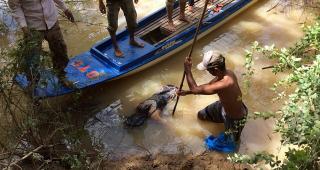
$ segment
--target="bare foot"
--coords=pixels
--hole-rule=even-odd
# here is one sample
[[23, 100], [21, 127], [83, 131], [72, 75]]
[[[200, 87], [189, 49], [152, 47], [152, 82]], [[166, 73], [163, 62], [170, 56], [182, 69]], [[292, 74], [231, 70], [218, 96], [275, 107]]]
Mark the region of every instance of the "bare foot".
[[193, 6], [188, 6], [188, 10], [189, 12], [193, 12], [194, 10]]
[[69, 80], [65, 79], [61, 81], [62, 84], [66, 87], [67, 87], [71, 89], [77, 89], [77, 86], [74, 84], [75, 83]]
[[59, 83], [60, 83], [65, 87], [72, 89], [77, 89], [76, 85], [72, 81], [68, 80], [66, 76], [60, 76], [59, 79]]
[[176, 31], [175, 24], [174, 26], [173, 22], [168, 22], [168, 26], [167, 29], [172, 32], [175, 32]]
[[188, 18], [185, 16], [180, 15], [179, 20], [182, 21], [189, 23], [190, 22], [189, 18]]
[[118, 57], [123, 57], [123, 54], [121, 50], [119, 49], [115, 49], [114, 53], [115, 51], [115, 56]]
[[144, 45], [145, 44], [141, 43], [136, 42], [138, 41], [132, 40], [130, 41], [130, 45], [135, 46], [141, 48], [145, 47], [144, 46]]

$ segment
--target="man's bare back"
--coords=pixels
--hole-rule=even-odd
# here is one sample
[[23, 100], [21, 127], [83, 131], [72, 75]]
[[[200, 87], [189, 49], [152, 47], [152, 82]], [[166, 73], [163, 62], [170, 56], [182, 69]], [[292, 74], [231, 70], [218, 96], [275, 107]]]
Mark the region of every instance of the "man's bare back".
[[230, 118], [237, 119], [241, 118], [245, 115], [245, 111], [243, 109], [242, 94], [235, 75], [232, 71], [226, 69], [226, 73], [223, 79], [217, 81], [221, 81], [226, 84], [227, 84], [226, 88], [217, 91], [217, 93], [226, 113]]

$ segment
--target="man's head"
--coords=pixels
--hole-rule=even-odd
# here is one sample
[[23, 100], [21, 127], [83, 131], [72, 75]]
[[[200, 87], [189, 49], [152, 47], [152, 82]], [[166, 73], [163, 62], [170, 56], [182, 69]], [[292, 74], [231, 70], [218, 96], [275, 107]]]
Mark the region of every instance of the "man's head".
[[215, 71], [219, 71], [223, 72], [226, 70], [225, 63], [225, 59], [222, 54], [218, 51], [214, 50], [211, 50], [206, 52], [205, 51], [202, 62], [197, 65], [197, 68], [200, 70], [206, 70], [210, 72], [212, 75]]

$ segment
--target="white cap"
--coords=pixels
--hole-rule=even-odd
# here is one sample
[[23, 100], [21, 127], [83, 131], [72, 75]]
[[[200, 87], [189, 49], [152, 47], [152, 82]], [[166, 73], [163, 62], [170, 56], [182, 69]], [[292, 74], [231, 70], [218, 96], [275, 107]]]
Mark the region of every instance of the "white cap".
[[221, 53], [219, 51], [215, 50], [210, 50], [206, 52], [205, 51], [202, 62], [197, 65], [197, 69], [200, 70], [206, 70], [208, 65], [213, 62], [217, 60], [221, 55]]

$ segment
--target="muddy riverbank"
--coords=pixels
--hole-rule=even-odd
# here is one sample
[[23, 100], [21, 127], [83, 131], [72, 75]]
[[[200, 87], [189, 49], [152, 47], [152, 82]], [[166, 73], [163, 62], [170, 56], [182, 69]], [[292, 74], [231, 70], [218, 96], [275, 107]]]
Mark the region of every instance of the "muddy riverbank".
[[135, 170], [142, 170], [140, 169], [149, 170], [153, 169], [164, 170], [170, 169], [173, 170], [188, 170], [193, 169], [198, 170], [203, 169], [218, 170], [222, 169], [224, 170], [231, 169], [236, 170], [253, 169], [253, 166], [248, 165], [233, 163], [227, 160], [226, 155], [221, 154], [213, 152], [205, 152], [199, 155], [195, 155], [187, 154], [189, 155], [178, 154], [166, 155], [160, 154], [153, 156], [137, 156], [126, 158], [116, 161], [106, 161], [102, 163], [102, 168], [107, 169], [128, 170], [126, 169]]

